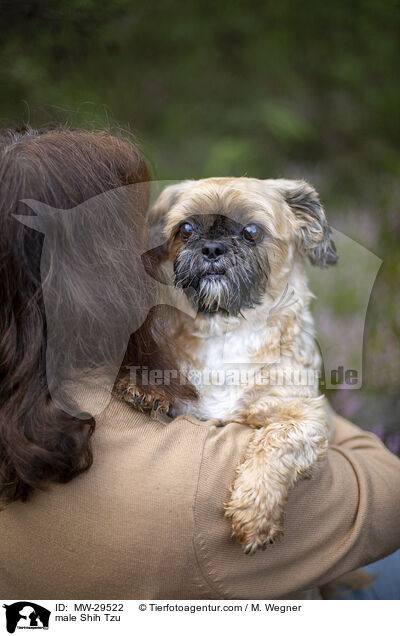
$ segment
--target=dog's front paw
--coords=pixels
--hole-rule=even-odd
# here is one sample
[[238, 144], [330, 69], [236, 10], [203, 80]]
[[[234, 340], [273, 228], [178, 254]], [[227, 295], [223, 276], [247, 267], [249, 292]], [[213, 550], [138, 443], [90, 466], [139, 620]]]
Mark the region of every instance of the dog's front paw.
[[266, 489], [264, 484], [256, 485], [252, 481], [250, 472], [250, 481], [245, 470], [239, 473], [233, 488], [230, 501], [225, 506], [225, 515], [231, 519], [233, 535], [241, 545], [244, 552], [248, 554], [254, 554], [259, 548], [264, 550], [268, 545], [276, 542], [283, 536], [284, 526], [284, 504], [286, 500], [285, 494]]
[[170, 404], [166, 399], [161, 397], [149, 389], [145, 391], [142, 387], [137, 387], [124, 379], [115, 384], [115, 395], [131, 405], [136, 410], [144, 413], [148, 413], [152, 411], [157, 411], [164, 414], [169, 414], [172, 408]]
[[273, 517], [269, 515], [267, 510], [257, 508], [256, 510], [251, 507], [244, 509], [234, 501], [231, 500], [226, 506], [226, 516], [232, 519], [232, 525], [233, 535], [241, 545], [243, 550], [247, 554], [254, 554], [259, 548], [264, 550], [268, 545], [277, 542], [283, 535], [283, 514]]

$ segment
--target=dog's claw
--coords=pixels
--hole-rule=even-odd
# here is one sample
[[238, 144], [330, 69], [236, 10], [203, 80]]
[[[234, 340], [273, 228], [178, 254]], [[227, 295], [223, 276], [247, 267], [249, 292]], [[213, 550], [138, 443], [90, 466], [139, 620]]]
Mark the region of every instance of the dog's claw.
[[154, 410], [160, 413], [168, 413], [169, 415], [172, 409], [172, 405], [162, 397], [155, 396], [150, 390], [148, 393], [143, 391], [142, 387], [136, 387], [135, 385], [129, 384], [126, 380], [120, 382], [115, 389], [115, 395], [121, 398], [137, 411], [144, 413], [149, 413]]
[[142, 396], [141, 400], [140, 401], [140, 405], [143, 409], [146, 405], [147, 401], [145, 396]]

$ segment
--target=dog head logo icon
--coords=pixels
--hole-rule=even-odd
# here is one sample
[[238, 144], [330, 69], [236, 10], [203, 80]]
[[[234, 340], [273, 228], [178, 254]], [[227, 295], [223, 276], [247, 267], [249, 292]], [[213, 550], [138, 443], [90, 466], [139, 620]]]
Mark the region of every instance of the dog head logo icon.
[[22, 629], [48, 629], [49, 621], [51, 612], [45, 608], [37, 604], [30, 601], [20, 601], [9, 605], [4, 604], [3, 606], [6, 611], [6, 625], [8, 633], [13, 634], [17, 628]]

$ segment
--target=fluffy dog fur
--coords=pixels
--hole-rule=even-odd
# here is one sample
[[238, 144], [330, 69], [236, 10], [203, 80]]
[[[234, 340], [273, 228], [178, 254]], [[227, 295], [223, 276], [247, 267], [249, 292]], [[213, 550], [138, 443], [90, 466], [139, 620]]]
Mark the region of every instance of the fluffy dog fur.
[[165, 188], [151, 212], [151, 224], [165, 242], [162, 269], [172, 277], [175, 287], [182, 290], [198, 312], [194, 321], [181, 313], [171, 322], [171, 336], [184, 373], [208, 370], [244, 369], [254, 381], [262, 372], [263, 383], [199, 383], [199, 401], [175, 404], [177, 411], [195, 413], [198, 417], [240, 422], [255, 429], [242, 463], [239, 467], [225, 511], [232, 521], [234, 535], [248, 554], [277, 540], [283, 533], [284, 507], [289, 490], [297, 480], [309, 474], [325, 456], [329, 435], [329, 427], [322, 399], [318, 394], [318, 375], [311, 383], [271, 381], [273, 377], [293, 378], [305, 371], [319, 371], [320, 357], [313, 335], [313, 323], [309, 308], [312, 295], [308, 288], [304, 260], [306, 256], [313, 264], [323, 267], [334, 264], [337, 259], [326, 218], [315, 191], [307, 182], [286, 180], [261, 180], [246, 178], [213, 178], [196, 181], [187, 181]]

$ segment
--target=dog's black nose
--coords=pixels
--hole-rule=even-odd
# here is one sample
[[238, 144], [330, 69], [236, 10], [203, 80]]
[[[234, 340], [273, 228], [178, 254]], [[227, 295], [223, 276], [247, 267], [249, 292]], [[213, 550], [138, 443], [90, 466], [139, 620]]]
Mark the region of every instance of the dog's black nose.
[[202, 252], [205, 257], [210, 260], [215, 260], [226, 252], [226, 248], [224, 244], [219, 242], [211, 241], [207, 241], [202, 248]]

